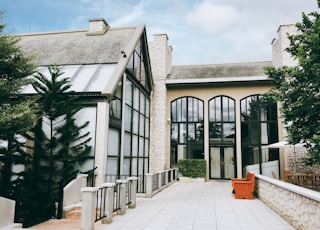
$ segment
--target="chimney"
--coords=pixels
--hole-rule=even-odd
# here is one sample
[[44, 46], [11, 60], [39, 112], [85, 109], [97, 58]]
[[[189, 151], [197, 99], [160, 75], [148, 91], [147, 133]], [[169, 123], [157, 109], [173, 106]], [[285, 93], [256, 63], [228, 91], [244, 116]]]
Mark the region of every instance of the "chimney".
[[90, 19], [89, 22], [89, 30], [87, 31], [87, 35], [92, 35], [90, 36], [97, 35], [101, 35], [105, 34], [109, 27], [110, 27], [108, 23], [102, 18], [97, 18], [95, 19]]

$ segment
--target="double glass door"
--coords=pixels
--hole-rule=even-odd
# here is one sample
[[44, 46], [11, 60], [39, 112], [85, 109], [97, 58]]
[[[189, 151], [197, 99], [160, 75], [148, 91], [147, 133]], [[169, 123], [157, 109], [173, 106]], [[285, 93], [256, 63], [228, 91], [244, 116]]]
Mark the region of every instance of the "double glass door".
[[235, 163], [234, 165], [235, 158], [235, 154], [234, 147], [218, 146], [214, 146], [216, 147], [210, 147], [210, 178], [213, 179], [229, 179], [235, 177]]

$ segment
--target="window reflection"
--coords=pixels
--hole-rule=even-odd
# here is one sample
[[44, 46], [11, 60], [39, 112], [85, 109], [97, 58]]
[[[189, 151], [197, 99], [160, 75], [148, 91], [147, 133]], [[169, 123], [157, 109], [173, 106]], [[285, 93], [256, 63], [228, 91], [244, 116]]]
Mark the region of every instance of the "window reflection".
[[[247, 167], [256, 167], [260, 170], [259, 164], [261, 164], [264, 162], [272, 160], [279, 160], [278, 150], [272, 151], [267, 150], [263, 149], [263, 145], [267, 145], [278, 141], [277, 109], [276, 103], [268, 102], [263, 96], [259, 95], [252, 95], [241, 100], [241, 132], [242, 154], [242, 164], [244, 168], [243, 171], [244, 175]], [[252, 166], [257, 165], [259, 166]]]
[[203, 101], [193, 97], [183, 97], [171, 102], [171, 165], [176, 165], [179, 159], [190, 158], [203, 158], [203, 138], [204, 138], [203, 134], [204, 130], [203, 125]]
[[235, 105], [234, 100], [226, 96], [217, 96], [209, 101], [209, 129], [210, 145], [216, 146], [219, 145], [230, 145], [235, 143]]

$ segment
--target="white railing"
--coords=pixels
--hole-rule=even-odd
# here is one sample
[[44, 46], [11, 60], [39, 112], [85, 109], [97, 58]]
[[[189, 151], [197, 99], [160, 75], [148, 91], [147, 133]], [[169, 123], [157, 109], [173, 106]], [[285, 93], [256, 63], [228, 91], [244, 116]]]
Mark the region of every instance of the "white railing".
[[[116, 183], [106, 183], [99, 187], [86, 187], [81, 189], [82, 195], [82, 205], [81, 228], [83, 230], [93, 230], [95, 221], [101, 220], [101, 224], [108, 224], [112, 223], [113, 213], [117, 213], [117, 215], [124, 215], [126, 212], [126, 208], [136, 208], [136, 185], [138, 178], [136, 177], [130, 177], [125, 180], [117, 180]], [[115, 204], [116, 202], [118, 207], [114, 210]]]
[[150, 198], [157, 193], [161, 191], [170, 185], [177, 180], [178, 173], [178, 169], [176, 168], [172, 168], [174, 169], [165, 170], [161, 172], [153, 174], [147, 174], [146, 177], [146, 191], [145, 196], [146, 198]]

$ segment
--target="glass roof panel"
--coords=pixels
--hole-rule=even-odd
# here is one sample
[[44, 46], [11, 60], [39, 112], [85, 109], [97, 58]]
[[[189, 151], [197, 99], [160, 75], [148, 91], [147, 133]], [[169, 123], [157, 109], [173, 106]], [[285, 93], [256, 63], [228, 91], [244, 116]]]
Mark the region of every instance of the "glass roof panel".
[[[112, 73], [116, 66], [116, 64], [96, 64], [92, 65], [72, 65], [60, 66], [63, 73], [61, 77], [70, 79], [70, 84], [72, 85], [71, 90], [78, 92], [102, 92], [108, 83], [111, 78]], [[35, 94], [36, 92], [31, 85], [28, 85], [22, 89], [20, 93], [27, 94]], [[43, 74], [49, 79], [50, 78], [50, 74], [47, 67], [38, 67], [38, 71]]]

